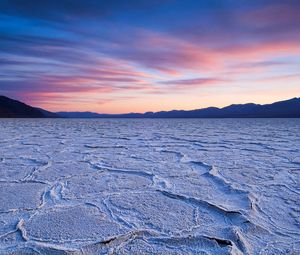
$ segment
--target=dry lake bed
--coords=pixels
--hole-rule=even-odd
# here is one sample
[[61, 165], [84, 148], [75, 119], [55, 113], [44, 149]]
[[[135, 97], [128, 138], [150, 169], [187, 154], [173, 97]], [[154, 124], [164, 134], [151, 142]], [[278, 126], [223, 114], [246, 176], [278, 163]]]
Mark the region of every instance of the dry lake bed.
[[0, 124], [0, 254], [85, 254], [89, 255], [112, 254], [214, 254], [300, 254], [300, 119], [10, 119], [1, 119]]

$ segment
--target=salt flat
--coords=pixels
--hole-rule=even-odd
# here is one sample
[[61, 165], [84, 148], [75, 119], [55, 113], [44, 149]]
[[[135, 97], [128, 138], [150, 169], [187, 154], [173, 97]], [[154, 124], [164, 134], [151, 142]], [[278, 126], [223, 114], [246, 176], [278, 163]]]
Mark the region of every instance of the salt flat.
[[1, 119], [0, 124], [0, 254], [196, 254], [300, 254], [300, 119], [13, 119]]

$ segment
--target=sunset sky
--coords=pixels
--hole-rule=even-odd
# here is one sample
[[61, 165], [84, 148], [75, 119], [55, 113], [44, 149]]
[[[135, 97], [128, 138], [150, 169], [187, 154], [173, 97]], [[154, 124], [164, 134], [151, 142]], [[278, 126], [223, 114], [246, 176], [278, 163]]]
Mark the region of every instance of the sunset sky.
[[0, 94], [8, 96], [51, 111], [91, 111], [103, 113], [141, 112], [177, 109], [192, 109], [210, 106], [223, 106], [235, 103], [267, 103], [300, 96], [300, 0], [138, 0], [134, 1], [116, 0], [99, 1], [93, 0], [0, 0]]

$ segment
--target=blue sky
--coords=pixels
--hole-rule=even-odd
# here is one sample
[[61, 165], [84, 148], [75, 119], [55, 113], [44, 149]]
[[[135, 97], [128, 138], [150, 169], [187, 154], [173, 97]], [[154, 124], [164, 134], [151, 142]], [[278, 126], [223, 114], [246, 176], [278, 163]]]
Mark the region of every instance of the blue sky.
[[275, 0], [209, 0], [205, 1], [177, 0], [129, 1], [59, 0], [0, 0], [0, 93], [49, 110], [90, 111], [113, 113], [151, 111], [177, 109], [192, 109], [210, 106], [224, 106], [229, 104], [250, 102], [267, 103], [300, 95], [300, 1], [292, 0], [281, 1]]

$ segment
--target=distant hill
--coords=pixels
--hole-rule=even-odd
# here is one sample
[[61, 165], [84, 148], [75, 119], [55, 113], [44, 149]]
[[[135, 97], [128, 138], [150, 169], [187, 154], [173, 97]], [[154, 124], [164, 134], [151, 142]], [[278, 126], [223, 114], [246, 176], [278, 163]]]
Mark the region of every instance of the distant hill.
[[35, 108], [23, 103], [16, 100], [14, 100], [4, 96], [0, 96], [0, 118], [40, 118], [55, 117], [59, 117], [57, 114], [49, 112], [45, 110], [37, 108]]
[[43, 109], [41, 108], [35, 108], [37, 109], [45, 116], [43, 117], [50, 118], [61, 118], [61, 116], [60, 116], [56, 113], [51, 112]]
[[57, 114], [62, 117], [69, 118], [300, 118], [300, 98], [295, 98], [287, 100], [263, 105], [250, 103], [246, 104], [234, 104], [223, 108], [211, 107], [201, 109], [191, 110], [179, 110], [165, 111], [155, 112], [137, 113], [115, 114], [100, 114], [92, 112], [58, 112]]
[[300, 118], [300, 98], [295, 98], [270, 104], [263, 105], [250, 103], [246, 104], [234, 104], [223, 108], [211, 107], [193, 110], [178, 110], [154, 112], [138, 113], [112, 114], [102, 114], [91, 112], [59, 112], [55, 113], [47, 111], [43, 109], [32, 107], [16, 100], [14, 100], [4, 96], [0, 96], [0, 118], [76, 118]]
[[106, 114], [101, 114], [93, 112], [59, 112], [55, 113], [62, 117], [67, 118], [99, 118], [97, 117], [101, 116]]

